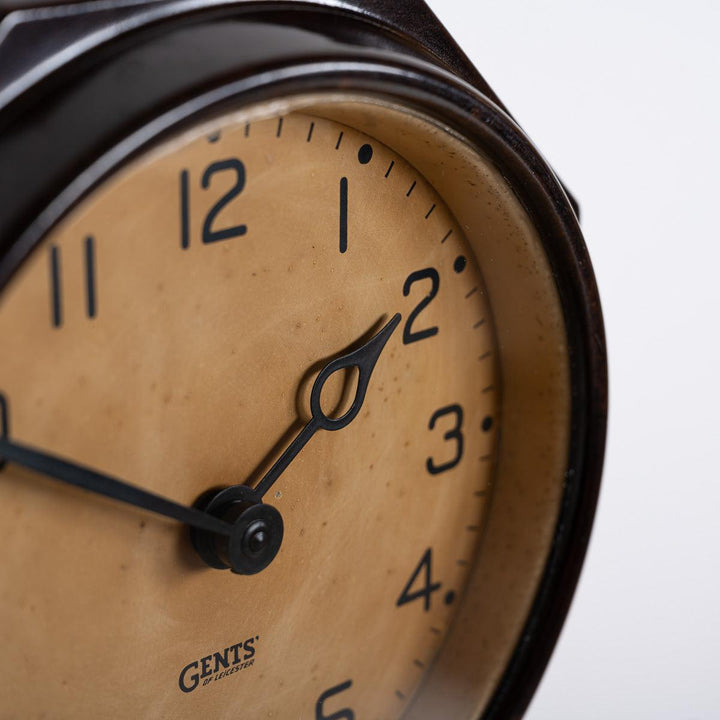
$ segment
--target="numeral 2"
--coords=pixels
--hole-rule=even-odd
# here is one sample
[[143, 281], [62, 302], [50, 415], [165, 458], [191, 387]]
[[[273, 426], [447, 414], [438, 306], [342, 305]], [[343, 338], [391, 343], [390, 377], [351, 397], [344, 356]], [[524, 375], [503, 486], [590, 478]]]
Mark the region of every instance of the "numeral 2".
[[325, 702], [334, 696], [348, 690], [352, 685], [352, 679], [332, 687], [322, 693], [316, 702], [315, 711], [315, 720], [355, 720], [355, 713], [349, 708], [344, 708], [329, 715], [325, 714], [324, 706]]
[[439, 289], [440, 280], [438, 272], [433, 268], [426, 268], [409, 274], [403, 286], [403, 295], [407, 298], [413, 284], [419, 281], [429, 279], [432, 284], [430, 291], [426, 296], [422, 298], [418, 304], [408, 317], [403, 332], [403, 344], [409, 344], [436, 335], [439, 329], [435, 326], [419, 330], [413, 330], [412, 325], [422, 311], [432, 300], [436, 296]]
[[[245, 186], [246, 178], [245, 165], [236, 157], [211, 163], [204, 171], [201, 178], [201, 186], [205, 191], [211, 187], [213, 176], [219, 173], [230, 172], [235, 173], [235, 183], [211, 208], [204, 219], [202, 233], [202, 241], [204, 245], [245, 235], [248, 227], [244, 224], [221, 228], [216, 228], [216, 220], [223, 209], [242, 192]], [[181, 246], [184, 250], [190, 247], [190, 175], [188, 170], [183, 170], [180, 175], [180, 194]]]

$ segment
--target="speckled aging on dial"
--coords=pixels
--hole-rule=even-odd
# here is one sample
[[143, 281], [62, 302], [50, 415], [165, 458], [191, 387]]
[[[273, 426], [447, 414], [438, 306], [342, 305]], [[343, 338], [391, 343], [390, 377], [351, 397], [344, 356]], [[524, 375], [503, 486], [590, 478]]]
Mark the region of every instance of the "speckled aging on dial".
[[[209, 488], [257, 480], [307, 416], [309, 388], [316, 368], [398, 311], [404, 318], [377, 364], [361, 414], [347, 429], [314, 437], [265, 498], [283, 514], [286, 535], [279, 556], [258, 576], [242, 577], [204, 567], [188, 543], [184, 527], [63, 485], [8, 465], [0, 477], [0, 503], [3, 630], [0, 666], [12, 704], [29, 715], [51, 707], [55, 717], [79, 716], [101, 705], [121, 708], [123, 715], [249, 717], [313, 716], [319, 701], [327, 715], [349, 707], [358, 718], [399, 718], [429, 666], [462, 597], [465, 575], [477, 549], [490, 486], [499, 390], [490, 310], [473, 253], [442, 199], [405, 160], [373, 139], [327, 119], [297, 113], [247, 122], [229, 117], [180, 137], [139, 159], [98, 188], [40, 245], [0, 297], [0, 331], [7, 349], [0, 358], [0, 391], [7, 405], [12, 437], [190, 505]], [[218, 679], [214, 658], [209, 682], [184, 693], [177, 684], [182, 668], [255, 636], [253, 665]], [[322, 398], [327, 407], [340, 406], [353, 381], [337, 379]]]

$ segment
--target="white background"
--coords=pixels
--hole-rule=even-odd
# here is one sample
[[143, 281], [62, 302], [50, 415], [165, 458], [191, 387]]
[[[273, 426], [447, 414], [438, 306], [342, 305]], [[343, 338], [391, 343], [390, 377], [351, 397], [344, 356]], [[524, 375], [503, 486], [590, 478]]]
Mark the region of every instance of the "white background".
[[717, 469], [720, 440], [720, 282], [720, 236], [717, 219], [720, 194], [720, 6], [718, 0], [631, 1], [608, 0], [431, 0], [431, 6], [581, 203], [583, 228], [596, 272], [604, 308], [610, 367], [610, 416], [605, 471], [592, 540], [575, 599], [549, 667], [525, 720], [695, 720], [720, 718], [720, 474]]

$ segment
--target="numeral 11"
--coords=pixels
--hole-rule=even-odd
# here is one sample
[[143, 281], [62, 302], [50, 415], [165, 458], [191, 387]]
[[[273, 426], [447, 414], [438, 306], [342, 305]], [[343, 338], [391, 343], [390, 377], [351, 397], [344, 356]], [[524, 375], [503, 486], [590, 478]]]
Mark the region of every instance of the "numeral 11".
[[[50, 264], [50, 290], [51, 312], [51, 323], [53, 327], [60, 328], [63, 323], [63, 294], [62, 271], [61, 248], [57, 245], [51, 245], [49, 252]], [[95, 238], [89, 235], [84, 242], [85, 287], [86, 313], [91, 320], [97, 316], [97, 286], [96, 255]]]

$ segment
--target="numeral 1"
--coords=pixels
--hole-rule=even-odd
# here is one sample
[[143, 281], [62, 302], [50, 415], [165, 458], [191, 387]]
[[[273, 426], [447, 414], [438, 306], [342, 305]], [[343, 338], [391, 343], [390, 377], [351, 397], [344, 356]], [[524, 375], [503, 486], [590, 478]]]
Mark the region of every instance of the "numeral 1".
[[348, 244], [348, 180], [345, 176], [340, 179], [339, 214], [339, 249], [340, 253], [346, 253]]
[[57, 328], [62, 325], [62, 292], [61, 283], [60, 250], [59, 246], [53, 245], [50, 249], [50, 280], [51, 294], [52, 322], [53, 326]]
[[89, 318], [95, 318], [97, 311], [96, 280], [96, 269], [95, 246], [94, 238], [91, 236], [86, 238], [85, 243], [85, 258], [86, 280], [86, 300], [87, 314]]
[[[6, 399], [4, 395], [0, 392], [0, 439], [4, 439], [8, 437], [9, 433], [9, 429], [8, 408]], [[5, 466], [5, 462], [1, 456], [0, 459], [0, 471]]]

